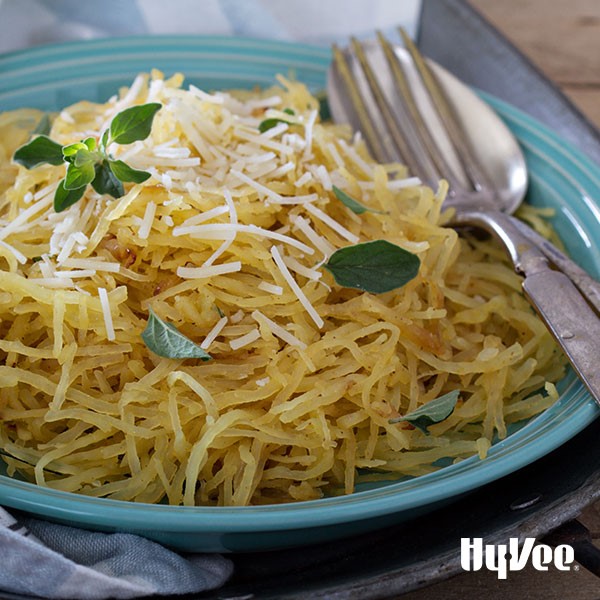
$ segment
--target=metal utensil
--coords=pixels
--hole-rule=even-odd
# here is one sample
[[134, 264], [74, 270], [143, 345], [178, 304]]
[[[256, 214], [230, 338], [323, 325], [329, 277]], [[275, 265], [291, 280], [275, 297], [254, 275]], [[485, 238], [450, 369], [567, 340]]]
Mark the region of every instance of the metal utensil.
[[551, 244], [510, 214], [519, 206], [527, 189], [527, 172], [524, 158], [514, 137], [488, 105], [441, 67], [424, 59], [406, 34], [402, 33], [406, 49], [395, 47], [379, 34], [378, 43], [361, 44], [353, 38], [350, 48], [343, 51], [334, 46], [334, 60], [329, 71], [327, 92], [331, 113], [336, 122], [347, 122], [362, 133], [374, 157], [381, 162], [402, 161], [426, 183], [435, 187], [443, 176], [451, 184], [447, 204], [456, 209], [452, 224], [482, 227], [501, 241], [510, 255], [516, 271], [524, 275], [523, 290], [554, 336], [596, 401], [600, 404], [600, 376], [594, 363], [600, 352], [600, 320], [585, 298], [600, 312], [600, 284]]

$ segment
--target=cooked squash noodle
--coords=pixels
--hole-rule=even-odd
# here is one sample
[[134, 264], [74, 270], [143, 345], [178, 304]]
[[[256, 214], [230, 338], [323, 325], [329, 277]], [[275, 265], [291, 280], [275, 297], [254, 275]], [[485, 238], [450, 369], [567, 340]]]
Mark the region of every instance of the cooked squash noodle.
[[[150, 101], [162, 103], [147, 140], [109, 147], [114, 156], [152, 175], [142, 184], [125, 184], [125, 195], [117, 199], [88, 190], [80, 201], [61, 213], [53, 210], [53, 196], [65, 168], [46, 165], [27, 170], [10, 161], [15, 149], [26, 141], [41, 113], [28, 109], [0, 115], [0, 448], [20, 460], [4, 457], [8, 471], [54, 489], [122, 500], [191, 505], [256, 505], [307, 500], [354, 492], [360, 483], [431, 473], [441, 459], [457, 461], [476, 454], [483, 460], [495, 438], [507, 436], [509, 424], [533, 417], [557, 400], [555, 383], [564, 375], [564, 359], [520, 292], [520, 280], [493, 241], [459, 236], [447, 223], [450, 215], [443, 207], [447, 184], [434, 191], [410, 178], [402, 164], [378, 165], [370, 158], [360, 137], [318, 119], [318, 102], [301, 83], [280, 78], [278, 86], [266, 91], [206, 93], [184, 85], [180, 74], [169, 79], [154, 71], [103, 104], [79, 102], [54, 117], [50, 137], [63, 145], [101, 134], [119, 110]], [[383, 239], [419, 255], [419, 275], [400, 288], [378, 295], [340, 287], [322, 265], [335, 250], [352, 243]], [[152, 353], [141, 338], [151, 310], [209, 352], [211, 360], [163, 358]], [[452, 390], [461, 391], [455, 412], [425, 433], [406, 422], [389, 422]], [[357, 215], [336, 198], [332, 186], [338, 186], [370, 210]], [[268, 117], [283, 121], [262, 133], [258, 125]]]

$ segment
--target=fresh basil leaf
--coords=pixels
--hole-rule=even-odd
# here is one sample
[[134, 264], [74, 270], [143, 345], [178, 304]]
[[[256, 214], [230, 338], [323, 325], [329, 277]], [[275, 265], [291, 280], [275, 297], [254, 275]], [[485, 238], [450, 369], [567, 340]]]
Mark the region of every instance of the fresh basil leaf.
[[383, 293], [403, 286], [417, 275], [420, 265], [420, 259], [410, 252], [396, 245], [384, 240], [376, 240], [342, 248], [333, 253], [324, 267], [330, 271], [339, 285], [358, 289], [372, 293]]
[[50, 132], [51, 128], [51, 122], [48, 113], [45, 113], [40, 120], [32, 132], [33, 135], [41, 135], [48, 136]]
[[455, 408], [460, 393], [457, 389], [435, 399], [425, 404], [408, 414], [401, 417], [394, 418], [389, 420], [390, 424], [403, 421], [407, 421], [425, 433], [429, 433], [427, 427], [444, 420], [451, 415]]
[[291, 124], [290, 122], [284, 119], [278, 118], [269, 118], [264, 120], [259, 124], [258, 129], [260, 133], [264, 133], [278, 124], [281, 123]]
[[111, 170], [115, 177], [122, 182], [128, 182], [141, 183], [147, 180], [152, 175], [148, 172], [134, 169], [121, 160], [109, 160], [108, 162]]
[[55, 193], [54, 200], [54, 209], [56, 213], [62, 212], [81, 199], [85, 193], [86, 185], [76, 189], [68, 189], [64, 187], [65, 179], [63, 179], [59, 184]]
[[295, 115], [295, 111], [293, 109], [289, 108], [284, 108], [282, 112], [283, 112], [290, 115]]
[[150, 315], [145, 329], [142, 334], [142, 338], [147, 347], [153, 352], [158, 355], [167, 358], [179, 359], [188, 358], [199, 358], [206, 361], [213, 358], [198, 345], [184, 335], [172, 324], [166, 322], [161, 319], [150, 308]]
[[74, 190], [86, 186], [94, 180], [95, 176], [95, 170], [92, 162], [84, 162], [81, 166], [77, 166], [74, 164], [69, 164], [64, 182], [65, 189], [70, 190]]
[[341, 201], [342, 203], [356, 214], [362, 214], [367, 211], [379, 214], [388, 214], [384, 211], [381, 211], [369, 208], [370, 207], [365, 206], [356, 200], [339, 188], [333, 185], [333, 191], [337, 199]]
[[162, 105], [159, 103], [150, 103], [142, 105], [134, 106], [123, 111], [117, 114], [113, 119], [110, 126], [110, 137], [111, 141], [121, 144], [128, 144], [140, 140], [146, 139], [150, 133], [154, 117]]
[[119, 198], [124, 195], [124, 189], [122, 184], [115, 176], [111, 170], [107, 160], [105, 160], [95, 165], [95, 176], [91, 183], [92, 186], [97, 193], [102, 194], [108, 194], [115, 198]]
[[63, 164], [64, 160], [61, 146], [46, 136], [41, 134], [17, 149], [12, 157], [14, 161], [22, 165], [28, 169], [32, 169], [42, 164], [46, 163], [57, 166]]

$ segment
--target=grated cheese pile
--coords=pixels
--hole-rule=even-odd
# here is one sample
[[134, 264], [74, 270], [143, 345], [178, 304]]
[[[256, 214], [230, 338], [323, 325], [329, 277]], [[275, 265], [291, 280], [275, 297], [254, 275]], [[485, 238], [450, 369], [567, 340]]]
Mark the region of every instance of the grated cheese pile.
[[[557, 399], [553, 383], [563, 375], [564, 362], [546, 330], [520, 293], [520, 281], [493, 242], [459, 238], [442, 211], [445, 183], [435, 192], [407, 175], [403, 166], [373, 164], [359, 137], [350, 138], [346, 129], [319, 122], [318, 102], [301, 84], [280, 79], [280, 87], [261, 92], [206, 92], [154, 71], [103, 105], [82, 102], [66, 108], [53, 121], [50, 137], [63, 145], [103, 133], [115, 114], [136, 103], [161, 102], [148, 139], [109, 149], [118, 158], [153, 175], [143, 184], [126, 184], [126, 195], [116, 200], [88, 189], [84, 198], [62, 213], [53, 212], [53, 195], [65, 168], [46, 165], [28, 171], [10, 162], [15, 148], [26, 141], [40, 113], [18, 110], [0, 115], [0, 448], [21, 460], [5, 457], [9, 471], [56, 489], [115, 499], [190, 505], [254, 505], [311, 499], [354, 491], [359, 482], [432, 472], [438, 459], [485, 455], [495, 436], [505, 437], [508, 424], [536, 415]], [[374, 239], [386, 239], [420, 256], [420, 274], [401, 289], [377, 295], [340, 287], [322, 266], [337, 248]], [[151, 309], [211, 354], [212, 361], [161, 358], [147, 349], [141, 337]], [[425, 434], [407, 423], [390, 421], [451, 390], [461, 390], [455, 413]], [[377, 212], [353, 213], [334, 196], [333, 185]], [[257, 127], [266, 117], [284, 120], [262, 134]]]

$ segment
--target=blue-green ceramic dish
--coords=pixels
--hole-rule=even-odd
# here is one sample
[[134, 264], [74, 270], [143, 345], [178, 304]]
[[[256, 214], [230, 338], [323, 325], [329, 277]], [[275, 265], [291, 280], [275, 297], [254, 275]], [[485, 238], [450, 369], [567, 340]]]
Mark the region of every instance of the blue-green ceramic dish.
[[[196, 551], [246, 551], [298, 546], [352, 535], [411, 518], [514, 471], [554, 450], [593, 421], [600, 411], [572, 372], [560, 384], [561, 397], [555, 405], [495, 446], [484, 461], [474, 457], [419, 478], [387, 484], [347, 496], [293, 504], [242, 508], [176, 507], [107, 500], [54, 491], [0, 475], [0, 504], [50, 519], [90, 529], [135, 532], [177, 548]], [[275, 74], [292, 75], [315, 91], [324, 89], [330, 50], [280, 42], [218, 37], [145, 37], [94, 41], [39, 48], [0, 56], [0, 110], [28, 107], [56, 110], [81, 99], [103, 101], [115, 93], [120, 86], [129, 85], [136, 74], [156, 67], [169, 75], [177, 71], [186, 74], [187, 81], [208, 89], [273, 85]], [[485, 96], [521, 141], [531, 174], [530, 203], [556, 208], [554, 223], [570, 254], [595, 276], [600, 272], [600, 210], [596, 203], [600, 198], [600, 168], [542, 125], [507, 104]]]

